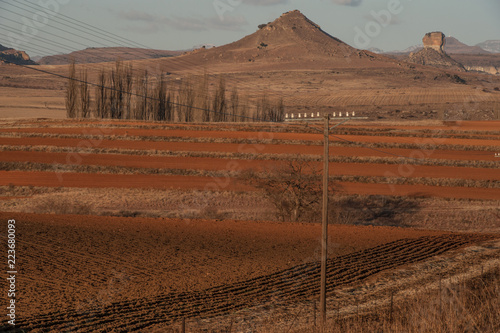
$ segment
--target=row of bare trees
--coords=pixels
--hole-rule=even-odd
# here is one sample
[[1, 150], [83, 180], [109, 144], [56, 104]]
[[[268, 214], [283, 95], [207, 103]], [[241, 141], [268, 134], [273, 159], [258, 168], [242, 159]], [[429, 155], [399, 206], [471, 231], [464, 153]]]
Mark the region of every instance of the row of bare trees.
[[[258, 121], [283, 121], [285, 112], [283, 100], [271, 100], [264, 94], [258, 101], [250, 101], [248, 97], [240, 95], [236, 87], [228, 91], [224, 78], [220, 77], [215, 84], [211, 82], [208, 74], [183, 79], [169, 80], [167, 74], [151, 75], [146, 71], [135, 73], [130, 65], [124, 65], [118, 60], [113, 69], [107, 71], [103, 69], [99, 72], [95, 86], [94, 97], [91, 97], [91, 86], [88, 82], [88, 75], [86, 71], [77, 72], [75, 64], [70, 65], [68, 84], [66, 94], [66, 108], [68, 118], [130, 119], [175, 122], [237, 122], [253, 120]], [[249, 107], [249, 103], [254, 103], [255, 107]]]

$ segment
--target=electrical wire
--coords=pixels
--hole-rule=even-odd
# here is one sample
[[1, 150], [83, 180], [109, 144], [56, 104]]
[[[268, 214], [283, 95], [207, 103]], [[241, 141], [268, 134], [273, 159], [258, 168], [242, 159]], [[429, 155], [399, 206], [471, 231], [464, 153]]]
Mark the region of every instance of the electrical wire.
[[[83, 22], [69, 17], [69, 16], [60, 14], [49, 9], [33, 3], [29, 2], [32, 5], [39, 7], [40, 9], [47, 10], [53, 13], [68, 19], [64, 19], [64, 21], [68, 22], [92, 31], [98, 31], [99, 33], [103, 33], [109, 36], [110, 35], [116, 36], [120, 39], [125, 40], [129, 44], [136, 44], [136, 46], [140, 46], [145, 47], [144, 45], [137, 43], [132, 42], [129, 40], [107, 32], [103, 30], [87, 24]], [[60, 38], [73, 43], [81, 46], [87, 48], [88, 45], [80, 43], [75, 40], [69, 40], [69, 39], [56, 34], [47, 32], [45, 31], [44, 33], [55, 37]], [[192, 63], [183, 59], [177, 58], [176, 61], [185, 69], [194, 67]], [[234, 79], [229, 83], [237, 85], [240, 87], [247, 88], [254, 87], [249, 84], [243, 84], [242, 86], [243, 79], [237, 80]], [[67, 30], [56, 27], [52, 25], [47, 25], [57, 30], [74, 35], [75, 37], [82, 38], [81, 35], [69, 32]], [[30, 19], [30, 18], [20, 13], [9, 10], [6, 10], [25, 19]], [[86, 38], [87, 39], [95, 42], [106, 47], [109, 45], [92, 39]], [[10, 5], [19, 8], [28, 12], [36, 14], [36, 12], [21, 8], [12, 4], [8, 3]], [[96, 58], [103, 60], [105, 62], [109, 62], [109, 59], [104, 58], [97, 55]], [[1, 17], [15, 23], [19, 23], [19, 22], [0, 16]], [[139, 49], [139, 53], [146, 55], [146, 51], [140, 50]], [[18, 5], [27, 5], [24, 3], [18, 3]], [[101, 37], [94, 34], [91, 35], [95, 36], [101, 39]], [[142, 59], [151, 59], [151, 57], [146, 57]], [[133, 67], [133, 71], [137, 71], [139, 70]], [[119, 45], [120, 42], [112, 41]], [[40, 52], [40, 48], [37, 48], [36, 51]], [[33, 7], [27, 6], [30, 8], [34, 9]], [[83, 31], [80, 28], [79, 31]], [[246, 90], [251, 90], [249, 89], [243, 89]]]

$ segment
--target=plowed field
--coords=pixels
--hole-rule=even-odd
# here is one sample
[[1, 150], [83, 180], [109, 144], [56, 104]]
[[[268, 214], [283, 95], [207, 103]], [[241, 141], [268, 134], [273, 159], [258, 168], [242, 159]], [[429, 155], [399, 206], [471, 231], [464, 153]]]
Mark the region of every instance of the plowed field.
[[[0, 181], [3, 203], [17, 213], [2, 212], [2, 240], [6, 239], [6, 220], [16, 218], [16, 249], [18, 256], [18, 327], [35, 332], [133, 332], [165, 331], [182, 319], [211, 319], [258, 307], [282, 307], [318, 299], [321, 225], [313, 224], [246, 221], [249, 217], [236, 221], [227, 218], [208, 203], [216, 194], [230, 199], [242, 194], [259, 196], [258, 190], [239, 179], [236, 173], [247, 168], [262, 172], [283, 163], [302, 159], [321, 169], [321, 134], [297, 133], [302, 125], [285, 123], [275, 127], [266, 124], [176, 125], [124, 122], [38, 121], [6, 121], [0, 124]], [[494, 207], [500, 198], [498, 159], [495, 155], [498, 142], [497, 123], [463, 122], [455, 129], [443, 124], [428, 126], [354, 125], [339, 128], [343, 134], [332, 136], [330, 175], [337, 177], [343, 195], [378, 195], [402, 197], [403, 204], [417, 197], [457, 199], [454, 208], [464, 202], [486, 202], [485, 206]], [[350, 287], [376, 277], [378, 273], [418, 262], [496, 237], [492, 235], [367, 226], [330, 225], [328, 291], [331, 297], [337, 288]], [[176, 208], [175, 213], [165, 218], [137, 217], [128, 204], [138, 199], [131, 195], [97, 211], [83, 209], [78, 215], [62, 215], [70, 201], [64, 201], [68, 188], [80, 188], [84, 196], [92, 196], [103, 189], [97, 201], [127, 189], [136, 189], [151, 210]], [[29, 214], [36, 207], [56, 214]], [[495, 220], [495, 210], [491, 208], [484, 216]], [[161, 196], [141, 193], [156, 188]], [[254, 204], [249, 198], [245, 207]], [[494, 225], [497, 221], [480, 221]], [[7, 287], [5, 278], [0, 286]]]
[[[42, 122], [37, 128], [31, 122], [22, 122], [6, 123], [0, 128], [0, 143], [4, 148], [0, 158], [6, 172], [0, 173], [0, 185], [10, 185], [57, 187], [107, 187], [207, 189], [238, 191], [250, 189], [235, 179], [215, 177], [207, 179], [205, 172], [240, 171], [246, 169], [263, 170], [283, 163], [275, 160], [289, 160], [301, 155], [322, 158], [321, 134], [295, 133], [300, 125], [290, 124], [293, 133], [282, 133], [287, 125], [276, 126], [278, 132], [268, 125], [230, 125], [224, 124], [218, 130], [216, 126], [186, 125], [154, 125], [126, 123], [99, 122]], [[413, 195], [417, 193], [438, 197], [500, 200], [500, 191], [497, 185], [500, 175], [493, 163], [498, 160], [494, 153], [495, 147], [500, 147], [496, 132], [492, 130], [500, 122], [461, 122], [455, 125], [413, 126], [361, 125], [341, 128], [346, 134], [332, 137], [338, 143], [330, 149], [331, 155], [340, 158], [357, 158], [356, 163], [332, 163], [331, 176], [351, 177], [346, 184], [348, 194], [369, 194]], [[370, 177], [389, 178], [386, 183], [371, 184]], [[414, 149], [394, 147], [394, 145], [413, 145]], [[81, 174], [82, 167], [91, 167], [87, 173]], [[312, 162], [320, 170], [321, 162]], [[190, 171], [191, 175], [183, 175], [183, 170]], [[440, 148], [455, 146], [456, 150]], [[403, 160], [414, 165], [402, 165]], [[174, 156], [155, 156], [159, 153]], [[406, 178], [411, 184], [401, 183]], [[439, 137], [433, 138], [431, 133], [436, 133]], [[429, 164], [421, 166], [419, 161]], [[192, 177], [192, 171], [199, 172]], [[463, 163], [472, 167], [462, 167]]]
[[[144, 331], [156, 324], [170, 324], [182, 318], [203, 318], [221, 315], [245, 308], [269, 304], [275, 306], [309, 300], [318, 296], [319, 284], [319, 225], [265, 222], [193, 221], [73, 216], [57, 216], [22, 214], [2, 214], [2, 219], [15, 218], [18, 224], [18, 247], [21, 269], [19, 273], [21, 314], [18, 326], [37, 332], [58, 332], [71, 329], [79, 332], [132, 331]], [[330, 227], [331, 245], [328, 275], [328, 292], [332, 293], [336, 287], [347, 285], [361, 281], [379, 272], [426, 259], [466, 245], [485, 240], [491, 237], [384, 227], [334, 226]]]

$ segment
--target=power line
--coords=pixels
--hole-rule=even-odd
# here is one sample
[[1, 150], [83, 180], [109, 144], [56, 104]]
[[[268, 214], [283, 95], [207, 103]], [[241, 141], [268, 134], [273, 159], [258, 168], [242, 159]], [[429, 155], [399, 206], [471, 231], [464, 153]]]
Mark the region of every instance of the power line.
[[[52, 14], [60, 16], [69, 19], [64, 21], [70, 22], [73, 21], [81, 24], [72, 23], [76, 25], [90, 30], [93, 30], [98, 33], [103, 33], [108, 35], [122, 40], [136, 47], [140, 48], [151, 49], [150, 47], [144, 45], [123, 37], [104, 30], [89, 24], [68, 16], [63, 14], [59, 12], [56, 12], [48, 8], [43, 7], [38, 4], [29, 2], [30, 1], [25, 1], [41, 9], [51, 12]], [[34, 9], [34, 8], [27, 5], [24, 2], [23, 5], [27, 6]]]
[[[131, 40], [126, 39], [90, 25], [78, 20], [43, 7], [30, 2], [31, 5], [35, 5], [41, 9], [47, 10], [55, 15], [62, 16], [69, 19], [65, 19], [63, 20], [70, 23], [89, 30], [94, 31], [98, 30], [101, 34], [103, 33], [115, 36], [120, 39], [128, 41]], [[105, 47], [109, 47], [105, 43], [84, 37], [78, 34], [73, 33], [55, 26], [47, 24], [51, 28], [62, 31], [73, 35], [79, 38], [83, 38], [97, 43]], [[44, 33], [63, 39], [72, 43], [77, 44], [86, 48], [89, 46], [87, 44], [83, 44], [75, 40], [70, 40], [62, 36], [51, 33], [44, 31]], [[180, 63], [184, 68], [188, 68], [193, 67], [193, 64], [189, 62], [182, 59], [177, 59], [178, 63]], [[9, 10], [6, 10], [12, 13], [26, 19], [30, 19], [30, 18], [20, 13]], [[13, 6], [22, 10], [26, 11], [30, 13], [34, 13], [35, 12], [10, 4]], [[110, 41], [113, 43], [117, 42], [117, 44], [123, 43], [112, 40], [106, 38], [105, 40]], [[102, 57], [96, 56], [96, 58], [99, 58], [107, 62], [110, 60]], [[90, 33], [89, 34], [98, 38], [103, 40], [103, 38], [94, 34]], [[232, 80], [237, 82], [237, 84], [241, 85], [242, 80]], [[132, 44], [136, 44], [143, 47], [147, 47], [138, 43], [131, 42]], [[20, 23], [15, 21], [2, 17], [8, 20], [15, 23]], [[243, 87], [246, 87], [250, 84], [243, 84]], [[144, 51], [140, 50], [140, 53], [146, 54]], [[150, 57], [145, 57], [142, 59], [150, 59]], [[80, 24], [70, 21], [75, 21], [83, 24]], [[30, 8], [34, 9], [33, 7], [27, 6]], [[83, 30], [79, 29], [78, 30], [83, 32]], [[25, 5], [24, 2], [20, 4]], [[60, 20], [62, 18], [56, 18]], [[63, 23], [58, 22], [59, 24]], [[38, 51], [41, 49], [37, 49]]]

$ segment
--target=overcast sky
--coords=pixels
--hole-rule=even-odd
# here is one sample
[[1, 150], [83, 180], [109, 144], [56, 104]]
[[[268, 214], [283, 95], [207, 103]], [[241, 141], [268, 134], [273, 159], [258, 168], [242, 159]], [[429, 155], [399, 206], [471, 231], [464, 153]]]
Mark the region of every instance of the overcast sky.
[[[32, 55], [60, 53], [64, 50], [53, 45], [50, 49], [39, 47], [34, 51], [36, 43], [41, 44], [40, 38], [54, 40], [70, 49], [117, 45], [115, 39], [100, 40], [85, 34], [87, 30], [82, 27], [80, 32], [60, 26], [57, 19], [71, 17], [142, 44], [152, 48], [171, 50], [188, 49], [200, 44], [224, 45], [257, 31], [257, 25], [274, 20], [286, 11], [298, 9], [328, 33], [355, 47], [362, 48], [379, 48], [386, 51], [401, 50], [420, 43], [424, 33], [432, 31], [440, 31], [470, 45], [493, 39], [500, 40], [500, 0], [494, 0], [205, 0], [24, 0], [0, 0], [0, 31], [7, 26], [16, 31], [24, 30], [24, 38], [12, 38], [12, 34], [5, 31], [0, 36], [0, 44], [26, 49]], [[21, 3], [52, 4], [51, 10], [33, 18], [36, 12], [43, 11], [41, 7], [28, 8], [31, 12], [11, 6], [22, 6]], [[36, 24], [32, 26], [37, 30], [29, 30], [34, 19]], [[67, 35], [71, 30], [75, 35]], [[71, 42], [78, 39], [78, 43]]]

